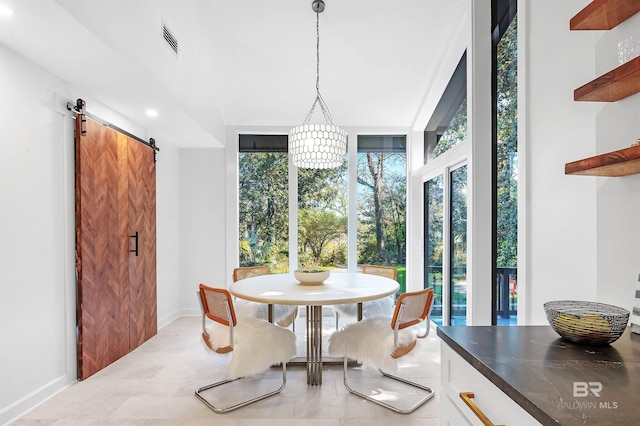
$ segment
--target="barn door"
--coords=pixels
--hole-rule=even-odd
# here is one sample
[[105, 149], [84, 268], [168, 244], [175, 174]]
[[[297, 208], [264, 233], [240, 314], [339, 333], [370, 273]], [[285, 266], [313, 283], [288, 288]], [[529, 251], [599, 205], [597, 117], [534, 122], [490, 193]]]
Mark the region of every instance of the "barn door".
[[76, 232], [78, 284], [77, 305], [78, 345], [78, 378], [85, 379], [126, 354], [156, 333], [157, 327], [156, 309], [155, 234], [155, 165], [152, 150], [126, 135], [91, 119], [86, 118], [86, 134], [82, 136], [81, 119], [76, 119]]
[[153, 150], [143, 144], [130, 140], [127, 145], [128, 183], [128, 217], [130, 245], [128, 270], [129, 284], [129, 351], [134, 349], [156, 334], [157, 330], [156, 279], [156, 181], [154, 155]]

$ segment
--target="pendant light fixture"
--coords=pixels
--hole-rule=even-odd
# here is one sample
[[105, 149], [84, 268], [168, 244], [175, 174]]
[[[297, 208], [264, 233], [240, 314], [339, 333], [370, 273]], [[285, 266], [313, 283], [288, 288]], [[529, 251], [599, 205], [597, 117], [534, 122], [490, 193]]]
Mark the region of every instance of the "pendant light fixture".
[[[316, 14], [316, 97], [311, 108], [302, 124], [290, 130], [288, 140], [290, 152], [295, 166], [303, 168], [319, 169], [339, 167], [343, 162], [343, 157], [346, 151], [346, 132], [341, 128], [333, 125], [331, 115], [327, 106], [320, 93], [319, 84], [320, 77], [319, 70], [319, 46], [320, 42], [319, 29], [319, 15], [324, 11], [325, 5], [323, 0], [314, 0], [311, 7]], [[326, 123], [322, 124], [316, 124], [310, 123], [316, 106], [320, 107]]]

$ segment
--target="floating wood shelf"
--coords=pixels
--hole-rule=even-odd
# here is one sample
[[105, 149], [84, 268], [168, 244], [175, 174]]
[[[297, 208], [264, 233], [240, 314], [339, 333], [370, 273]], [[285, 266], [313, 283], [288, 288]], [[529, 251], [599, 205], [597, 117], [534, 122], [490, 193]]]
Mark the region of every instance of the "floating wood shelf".
[[570, 21], [570, 30], [609, 30], [615, 27], [636, 13], [640, 11], [640, 0], [594, 0], [574, 16]]
[[565, 164], [565, 174], [570, 175], [577, 175], [600, 176], [617, 177], [640, 173], [640, 145], [636, 145], [631, 147], [588, 158]]
[[609, 72], [586, 84], [574, 91], [574, 101], [589, 101], [614, 102], [634, 94], [640, 91], [640, 56], [623, 64]]

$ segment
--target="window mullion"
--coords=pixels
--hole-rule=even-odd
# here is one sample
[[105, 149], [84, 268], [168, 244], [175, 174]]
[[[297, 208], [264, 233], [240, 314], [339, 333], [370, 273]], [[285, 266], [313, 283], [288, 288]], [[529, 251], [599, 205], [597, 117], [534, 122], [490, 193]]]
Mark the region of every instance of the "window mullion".
[[357, 137], [348, 138], [348, 148], [347, 152], [348, 164], [348, 206], [347, 210], [348, 214], [348, 267], [349, 272], [357, 272], [357, 228], [358, 212], [357, 175], [358, 171], [357, 162]]
[[451, 238], [451, 167], [445, 167], [443, 173], [443, 230], [442, 283], [442, 316], [444, 325], [450, 325], [452, 308], [451, 304], [452, 296], [451, 292], [452, 288], [451, 265], [451, 246], [452, 248]]
[[288, 155], [288, 177], [289, 223], [289, 272], [298, 269], [298, 173], [298, 168], [293, 163], [292, 157]]

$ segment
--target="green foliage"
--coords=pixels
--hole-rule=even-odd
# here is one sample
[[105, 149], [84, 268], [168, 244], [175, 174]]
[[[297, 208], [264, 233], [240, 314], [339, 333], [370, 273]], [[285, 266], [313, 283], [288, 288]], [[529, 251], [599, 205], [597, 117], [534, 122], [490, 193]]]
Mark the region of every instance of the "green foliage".
[[342, 166], [332, 169], [298, 169], [298, 235], [299, 243], [298, 254], [299, 264], [304, 267], [321, 266], [333, 266], [346, 263], [347, 253], [347, 185], [346, 181], [347, 173], [346, 161]]
[[340, 239], [346, 237], [347, 231], [347, 216], [339, 216], [334, 213], [329, 211], [308, 208], [299, 211], [299, 244], [305, 254], [308, 251], [310, 255], [309, 260], [315, 265], [322, 265], [324, 266], [332, 264], [332, 260], [336, 255], [335, 249], [339, 247], [338, 243]]
[[437, 157], [462, 141], [466, 140], [467, 136], [467, 99], [466, 95], [453, 117], [449, 125], [440, 138], [430, 157], [432, 159]]
[[358, 212], [358, 263], [404, 264], [406, 260], [406, 153], [367, 152], [358, 154], [358, 161], [359, 205]]
[[[467, 198], [466, 194], [467, 184], [467, 167], [463, 166], [451, 172], [451, 183], [452, 189], [450, 210], [453, 257], [452, 267], [466, 265], [467, 257]], [[427, 217], [428, 237], [426, 251], [427, 263], [429, 267], [443, 267], [443, 252], [444, 186], [443, 176], [439, 175], [427, 182]]]
[[267, 242], [260, 240], [256, 234], [251, 234], [245, 239], [241, 240], [240, 245], [241, 256], [243, 259], [243, 266], [251, 266], [263, 264], [268, 264], [270, 257], [270, 252], [271, 244]]
[[444, 201], [443, 175], [440, 175], [427, 182], [426, 198], [425, 202], [427, 219], [427, 233], [428, 237], [425, 248], [427, 265], [431, 267], [442, 267], [443, 263], [443, 241]]
[[[466, 165], [451, 172], [452, 187], [451, 208], [451, 225], [453, 256], [452, 268], [466, 266], [467, 262], [467, 167]], [[467, 276], [465, 271], [464, 276]]]
[[258, 263], [268, 264], [276, 269], [288, 264], [288, 159], [286, 153], [240, 153], [239, 158], [239, 224], [240, 246], [240, 265], [246, 266]]
[[335, 212], [340, 215], [346, 216], [347, 212], [347, 166], [345, 161], [342, 166], [332, 169], [298, 169], [298, 204], [299, 210], [308, 209], [321, 209]]
[[396, 267], [397, 271], [398, 271], [397, 280], [400, 286], [398, 293], [399, 294], [406, 292], [406, 267], [404, 266], [400, 266]]
[[517, 16], [512, 22], [498, 45], [498, 94], [497, 105], [498, 111], [497, 180], [497, 242], [498, 246], [497, 257], [497, 267], [517, 266], [517, 147]]

